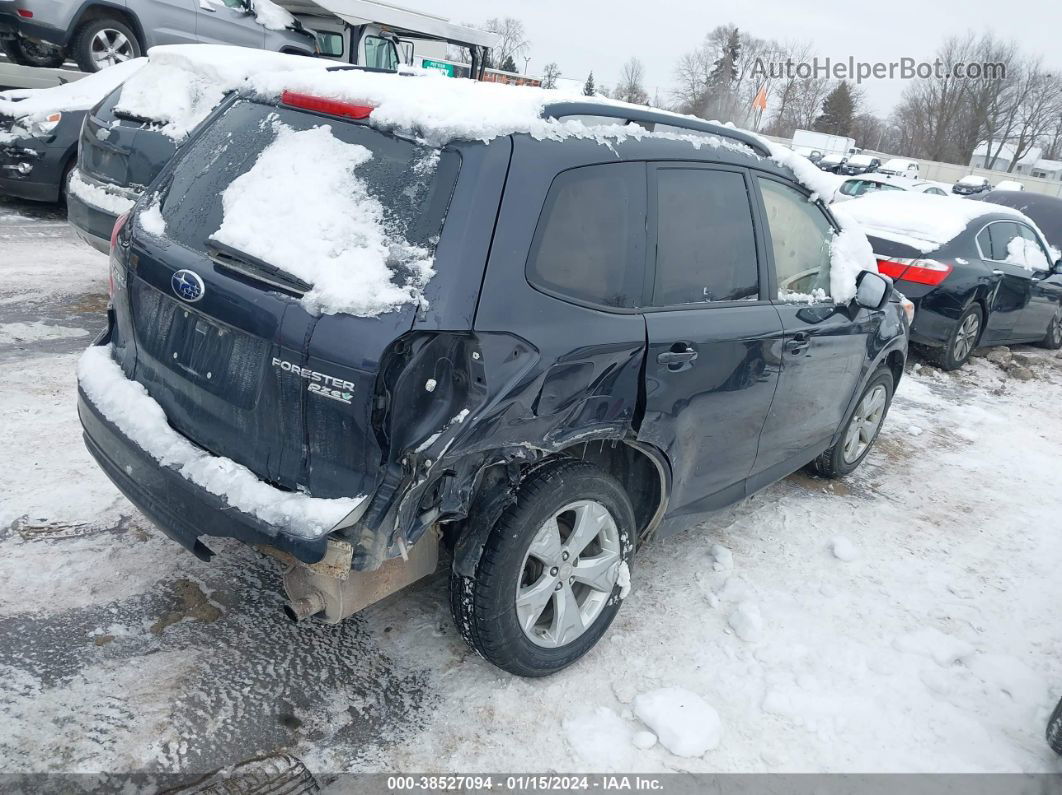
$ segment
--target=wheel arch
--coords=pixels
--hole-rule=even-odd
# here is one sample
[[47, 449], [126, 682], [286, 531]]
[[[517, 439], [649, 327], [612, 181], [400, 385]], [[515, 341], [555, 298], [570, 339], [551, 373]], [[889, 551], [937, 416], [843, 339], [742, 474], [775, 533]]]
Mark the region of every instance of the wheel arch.
[[147, 44], [145, 37], [145, 32], [136, 14], [124, 6], [105, 0], [89, 0], [79, 8], [68, 30], [65, 46], [71, 46], [84, 25], [95, 19], [104, 18], [112, 16], [128, 24], [136, 36], [142, 52], [146, 52]]

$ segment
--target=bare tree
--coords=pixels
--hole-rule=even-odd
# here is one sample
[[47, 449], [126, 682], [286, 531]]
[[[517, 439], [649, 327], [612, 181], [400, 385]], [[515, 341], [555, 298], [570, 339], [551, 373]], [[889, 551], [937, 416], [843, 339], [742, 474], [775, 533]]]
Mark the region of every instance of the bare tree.
[[524, 24], [521, 20], [511, 17], [503, 18], [490, 18], [483, 27], [489, 32], [494, 33], [500, 37], [500, 42], [498, 46], [492, 49], [491, 58], [493, 63], [500, 64], [511, 58], [515, 64], [518, 58], [523, 56], [531, 44], [527, 38]]
[[556, 62], [551, 62], [546, 64], [543, 69], [541, 86], [544, 88], [549, 89], [556, 89], [558, 80], [562, 73]]
[[647, 104], [650, 98], [643, 85], [644, 77], [644, 67], [638, 58], [632, 57], [623, 65], [620, 80], [611, 96], [616, 99], [634, 104]]

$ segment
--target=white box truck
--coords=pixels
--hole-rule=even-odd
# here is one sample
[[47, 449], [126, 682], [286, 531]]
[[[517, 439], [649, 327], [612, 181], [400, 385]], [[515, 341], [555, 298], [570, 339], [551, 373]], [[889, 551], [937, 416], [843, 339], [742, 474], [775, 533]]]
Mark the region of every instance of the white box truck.
[[809, 156], [818, 151], [819, 155], [839, 154], [845, 157], [860, 153], [861, 149], [855, 147], [855, 140], [849, 137], [827, 134], [809, 130], [798, 129], [794, 131], [792, 142], [792, 149], [798, 153]]

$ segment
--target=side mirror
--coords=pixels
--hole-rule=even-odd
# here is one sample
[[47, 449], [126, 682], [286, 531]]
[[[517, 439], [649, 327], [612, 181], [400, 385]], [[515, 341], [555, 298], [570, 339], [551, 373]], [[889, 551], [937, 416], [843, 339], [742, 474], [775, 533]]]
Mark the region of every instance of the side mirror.
[[1062, 259], [1059, 259], [1053, 266], [1051, 270], [1052, 274], [1062, 274]]
[[857, 278], [857, 289], [855, 301], [859, 306], [874, 310], [879, 310], [883, 308], [889, 299], [893, 285], [892, 280], [888, 277], [869, 271], [861, 271]]

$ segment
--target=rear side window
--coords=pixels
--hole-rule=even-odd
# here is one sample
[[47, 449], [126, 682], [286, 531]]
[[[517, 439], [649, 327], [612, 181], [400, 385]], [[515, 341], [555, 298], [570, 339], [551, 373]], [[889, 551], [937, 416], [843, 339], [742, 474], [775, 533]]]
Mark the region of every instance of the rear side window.
[[641, 163], [618, 163], [577, 168], [562, 173], [554, 179], [539, 219], [527, 266], [527, 278], [531, 284], [547, 292], [604, 307], [631, 308], [640, 305], [644, 286], [646, 200], [645, 195], [645, 166]]
[[808, 201], [806, 196], [788, 185], [761, 177], [759, 181], [767, 217], [768, 234], [773, 253], [778, 285], [778, 299], [786, 300], [826, 299], [830, 294], [830, 250], [834, 230], [827, 217], [818, 206]]
[[657, 253], [652, 305], [660, 307], [710, 302], [755, 299], [759, 297], [758, 267], [750, 201], [744, 176], [738, 172], [704, 169], [661, 168], [657, 172]]
[[861, 194], [865, 186], [865, 182], [861, 180], [849, 180], [844, 182], [840, 188], [841, 193], [848, 196], [857, 196]]

